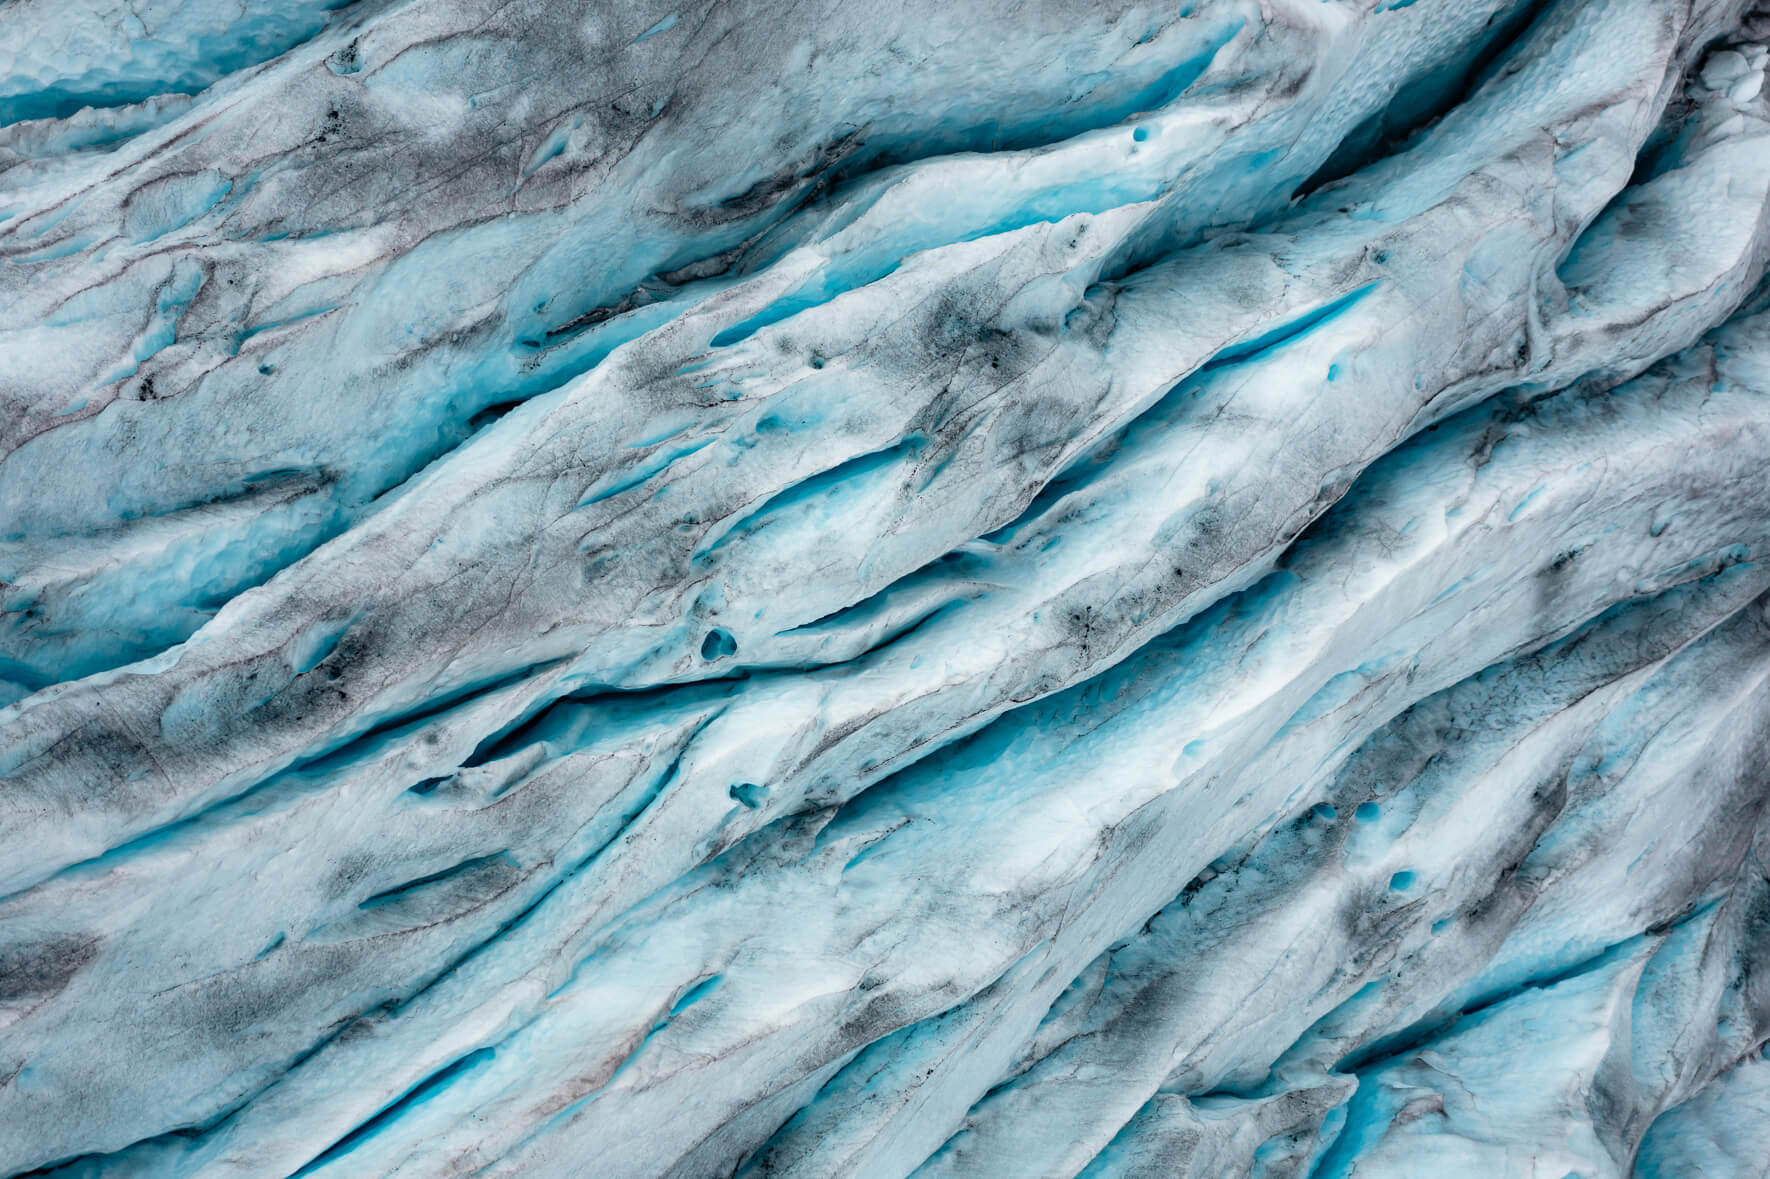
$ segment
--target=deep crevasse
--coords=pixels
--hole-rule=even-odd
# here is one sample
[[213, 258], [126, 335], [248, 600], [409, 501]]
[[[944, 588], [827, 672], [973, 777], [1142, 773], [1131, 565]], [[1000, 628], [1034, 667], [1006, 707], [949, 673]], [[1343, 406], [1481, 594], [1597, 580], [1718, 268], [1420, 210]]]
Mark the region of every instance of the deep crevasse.
[[425, 0], [290, 5], [21, 0], [0, 11], [0, 759], [0, 1172], [92, 1176], [1610, 1176], [1759, 1175], [1770, 1163], [1762, 1057], [1770, 1031], [1770, 479], [1768, 14], [1740, 0], [1206, 0], [1188, 5], [1023, 3], [593, 5]]

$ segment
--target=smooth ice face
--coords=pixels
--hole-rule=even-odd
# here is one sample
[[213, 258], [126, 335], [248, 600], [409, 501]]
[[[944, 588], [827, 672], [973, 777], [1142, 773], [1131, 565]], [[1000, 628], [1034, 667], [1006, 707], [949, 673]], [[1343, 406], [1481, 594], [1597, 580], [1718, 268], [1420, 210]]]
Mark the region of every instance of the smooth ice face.
[[1504, 1177], [1759, 1175], [1770, 1161], [1770, 105], [1770, 12], [1745, 0], [1213, 0], [1181, 5], [1015, 0], [728, 2], [13, 0], [0, 26], [0, 1175], [260, 1179], [265, 1176]]

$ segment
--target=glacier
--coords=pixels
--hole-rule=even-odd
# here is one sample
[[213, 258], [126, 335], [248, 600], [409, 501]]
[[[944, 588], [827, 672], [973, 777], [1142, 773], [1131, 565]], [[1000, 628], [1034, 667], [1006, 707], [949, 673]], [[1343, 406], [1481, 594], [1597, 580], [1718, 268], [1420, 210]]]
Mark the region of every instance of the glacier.
[[0, 4], [0, 1176], [112, 1179], [437, 1177], [1675, 1179], [1770, 1174], [1770, 8], [1760, 0], [598, 0], [14, 0]]

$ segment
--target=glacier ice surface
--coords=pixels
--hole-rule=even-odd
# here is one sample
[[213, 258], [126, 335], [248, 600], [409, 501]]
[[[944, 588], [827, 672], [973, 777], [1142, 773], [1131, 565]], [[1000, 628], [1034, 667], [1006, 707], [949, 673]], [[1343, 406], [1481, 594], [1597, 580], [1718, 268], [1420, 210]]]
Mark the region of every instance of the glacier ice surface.
[[289, 0], [16, 0], [0, 7], [0, 1174], [106, 1179], [410, 1176], [1076, 1177], [1763, 1176], [1770, 1152], [1770, 10], [1752, 0], [816, 0]]

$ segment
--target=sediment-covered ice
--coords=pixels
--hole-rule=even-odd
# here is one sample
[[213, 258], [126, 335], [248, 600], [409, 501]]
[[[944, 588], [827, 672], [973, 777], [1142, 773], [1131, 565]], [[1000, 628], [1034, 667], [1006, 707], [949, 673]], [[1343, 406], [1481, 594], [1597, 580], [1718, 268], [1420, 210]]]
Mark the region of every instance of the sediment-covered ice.
[[0, 10], [0, 1174], [76, 1177], [636, 1176], [952, 1177], [1749, 1176], [1770, 1166], [1770, 122], [1770, 13], [1741, 0], [1317, 0], [608, 3], [16, 0]]

